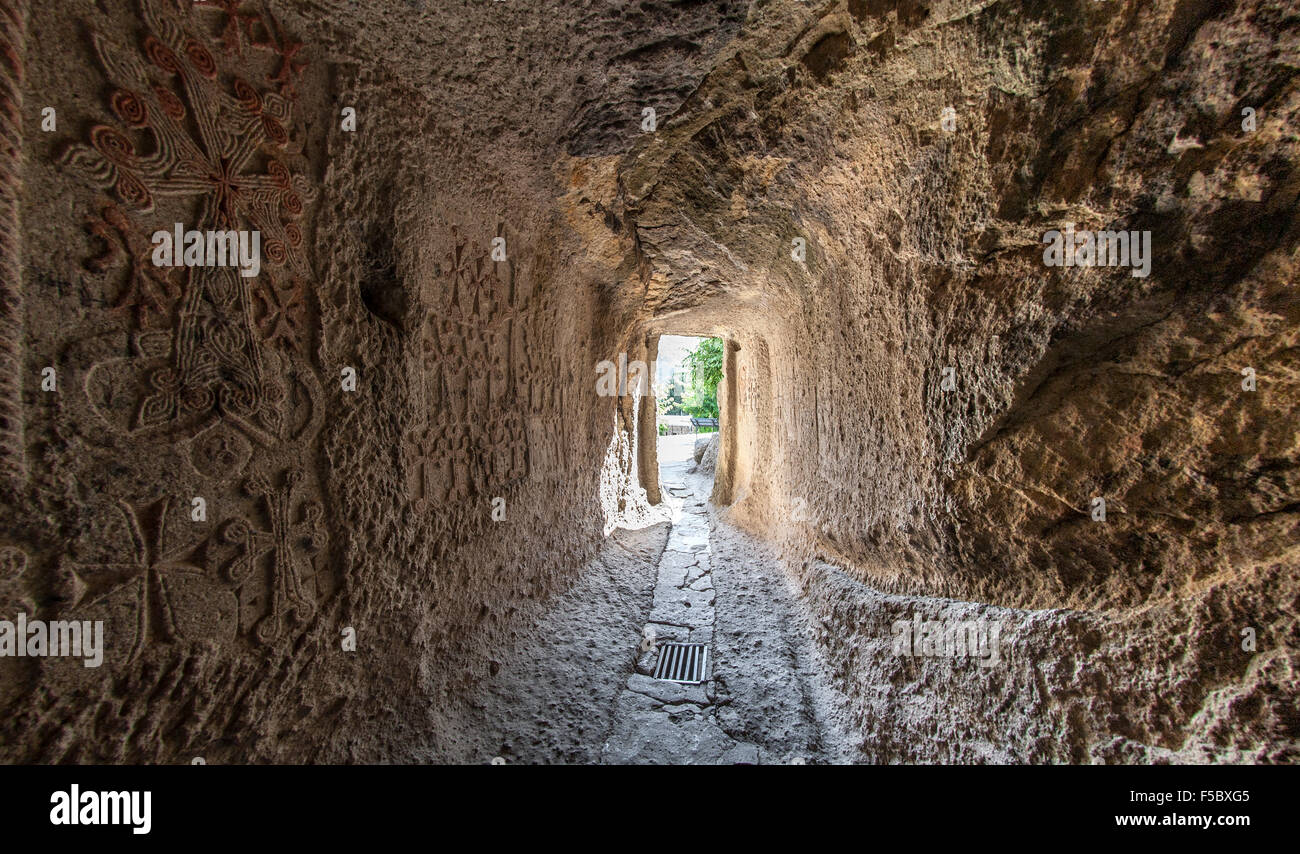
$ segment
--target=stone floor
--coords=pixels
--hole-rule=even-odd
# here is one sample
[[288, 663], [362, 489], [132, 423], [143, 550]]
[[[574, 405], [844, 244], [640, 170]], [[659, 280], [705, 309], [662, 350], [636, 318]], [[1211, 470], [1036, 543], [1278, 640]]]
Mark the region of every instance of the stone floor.
[[[708, 502], [712, 475], [692, 472], [694, 436], [671, 436], [660, 441], [665, 503], [672, 522], [612, 532], [603, 550], [568, 590], [550, 600], [542, 617], [522, 629], [515, 648], [503, 654], [493, 672], [446, 710], [456, 722], [454, 744], [440, 744], [436, 754], [467, 763], [546, 764], [807, 764], [850, 761], [852, 754], [834, 721], [842, 708], [842, 697], [829, 689], [811, 640], [811, 627], [773, 556], [762, 544], [724, 522]], [[651, 678], [657, 654], [639, 651], [646, 627], [654, 628], [656, 644], [677, 641], [709, 644], [709, 665], [703, 685], [680, 685]]]
[[668, 541], [659, 562], [653, 603], [647, 623], [656, 645], [668, 642], [704, 643], [710, 648], [704, 684], [682, 685], [652, 678], [658, 650], [647, 650], [649, 633], [645, 631], [636, 664], [616, 702], [612, 727], [600, 757], [607, 764], [773, 764], [831, 762], [845, 757], [844, 741], [831, 725], [837, 698], [821, 677], [806, 622], [771, 554], [763, 546], [719, 519], [707, 501], [712, 479], [695, 473], [676, 446], [663, 449], [662, 484], [673, 515]]

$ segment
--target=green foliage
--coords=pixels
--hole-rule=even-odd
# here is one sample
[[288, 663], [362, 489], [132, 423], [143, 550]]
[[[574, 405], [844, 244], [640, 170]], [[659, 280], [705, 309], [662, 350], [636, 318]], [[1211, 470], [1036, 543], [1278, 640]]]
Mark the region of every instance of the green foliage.
[[690, 368], [690, 386], [682, 400], [682, 406], [690, 416], [715, 418], [719, 417], [719, 407], [717, 397], [717, 387], [723, 376], [723, 340], [719, 338], [708, 338], [701, 341], [697, 347], [686, 355], [684, 363]]
[[708, 338], [702, 340], [696, 348], [685, 355], [685, 363], [691, 368], [692, 383], [695, 388], [716, 394], [716, 389], [722, 378], [724, 349], [722, 339], [718, 338]]
[[682, 410], [682, 397], [685, 392], [684, 388], [675, 376], [670, 383], [658, 385], [655, 390], [657, 411], [659, 415], [684, 415], [686, 411]]

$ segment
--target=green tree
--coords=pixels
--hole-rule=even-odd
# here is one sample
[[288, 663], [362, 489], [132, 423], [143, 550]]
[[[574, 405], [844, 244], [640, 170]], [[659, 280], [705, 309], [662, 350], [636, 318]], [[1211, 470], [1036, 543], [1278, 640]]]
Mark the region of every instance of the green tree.
[[684, 363], [689, 366], [691, 383], [683, 399], [683, 407], [691, 416], [714, 418], [719, 417], [719, 407], [717, 399], [717, 387], [722, 378], [723, 368], [723, 343], [721, 338], [708, 338], [701, 341], [697, 347], [686, 354]]
[[680, 414], [680, 398], [674, 385], [660, 383], [655, 387], [657, 414], [662, 415], [673, 415]]

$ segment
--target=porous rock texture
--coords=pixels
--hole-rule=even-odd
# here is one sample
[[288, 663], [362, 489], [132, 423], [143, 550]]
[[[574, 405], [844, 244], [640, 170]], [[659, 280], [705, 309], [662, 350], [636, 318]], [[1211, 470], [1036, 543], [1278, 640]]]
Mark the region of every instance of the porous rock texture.
[[[106, 621], [104, 666], [57, 658], [0, 658], [0, 758], [10, 762], [487, 762], [504, 750], [525, 761], [596, 761], [666, 541], [646, 398], [600, 396], [593, 366], [605, 359], [652, 360], [658, 334], [716, 335], [727, 339], [713, 504], [779, 555], [836, 692], [855, 761], [1293, 762], [1300, 754], [1297, 522], [1297, 126], [1300, 11], [1283, 0], [737, 0], [541, 3], [308, 0], [0, 2], [0, 568], [5, 616]], [[1003, 666], [892, 655], [890, 626], [914, 616], [1001, 621]], [[554, 677], [599, 708], [587, 740], [576, 715], [518, 701], [523, 665], [551, 647], [569, 609], [590, 609], [583, 630], [602, 650], [557, 658]], [[1152, 271], [1044, 266], [1042, 234], [1066, 226], [1151, 231]], [[153, 265], [151, 234], [184, 227], [258, 229], [262, 271]], [[485, 710], [510, 707], [520, 718], [488, 721]]]
[[[664, 331], [706, 328], [729, 338], [717, 500], [734, 503], [731, 519], [784, 539], [791, 569], [806, 588], [843, 691], [854, 699], [865, 756], [882, 761], [1294, 760], [1297, 736], [1296, 391], [1296, 8], [1283, 3], [856, 3], [756, 6], [736, 51], [703, 82], [682, 118], [624, 172], [627, 200], [652, 272], [648, 300]], [[1013, 664], [984, 675], [886, 654], [890, 623], [921, 609], [957, 614], [964, 607], [936, 596], [1012, 609], [1026, 622], [1003, 641]], [[1063, 227], [1151, 230], [1155, 255], [1148, 279], [1118, 268], [1046, 268], [1041, 236]], [[1267, 379], [1248, 392], [1241, 373], [1248, 367]], [[1093, 498], [1107, 501], [1106, 521], [1092, 521]], [[1244, 107], [1262, 118], [1253, 132], [1243, 128]], [[793, 238], [806, 240], [805, 262], [791, 252]]]

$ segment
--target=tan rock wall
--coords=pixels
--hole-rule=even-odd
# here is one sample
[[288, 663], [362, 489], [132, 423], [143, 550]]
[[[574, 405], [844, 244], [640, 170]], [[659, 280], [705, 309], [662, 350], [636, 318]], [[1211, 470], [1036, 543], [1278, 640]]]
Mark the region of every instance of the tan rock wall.
[[[78, 7], [0, 3], [0, 465], [0, 583], [7, 614], [106, 621], [105, 665], [35, 658], [0, 660], [0, 742], [6, 762], [484, 761], [480, 697], [549, 598], [571, 588], [613, 525], [653, 519], [646, 403], [596, 395], [594, 366], [603, 359], [649, 358], [656, 334], [719, 334], [728, 340], [715, 497], [738, 523], [781, 544], [790, 575], [821, 622], [820, 644], [851, 707], [864, 758], [880, 761], [1294, 761], [1297, 633], [1295, 203], [1298, 32], [1293, 8], [1282, 2], [971, 2], [583, 3], [551, 16], [484, 2], [451, 16], [423, 3], [271, 2], [237, 20], [219, 5], [135, 0]], [[984, 615], [1007, 624], [1006, 668], [975, 670], [887, 655], [891, 622], [913, 615]], [[263, 270], [154, 267], [150, 234], [175, 224], [260, 230]], [[1044, 266], [1043, 233], [1070, 224], [1151, 232], [1152, 273]]]
[[[9, 761], [241, 762], [487, 760], [470, 754], [461, 716], [511, 638], [544, 598], [566, 588], [596, 551], [604, 521], [598, 487], [615, 423], [615, 402], [595, 396], [590, 367], [630, 335], [600, 313], [610, 272], [588, 261], [560, 204], [568, 175], [536, 164], [533, 152], [482, 136], [380, 63], [337, 62], [290, 7], [236, 22], [219, 9], [149, 1], [76, 17], [47, 4], [33, 14], [27, 101], [58, 108], [57, 131], [25, 134], [23, 409], [28, 425], [29, 478], [12, 486], [4, 511], [7, 598], [36, 618], [105, 620], [105, 661], [100, 669], [58, 659], [4, 659], [5, 758]], [[211, 268], [155, 268], [150, 259], [152, 231], [174, 224], [260, 228], [265, 266], [256, 278]], [[58, 390], [39, 392], [40, 367], [56, 367]], [[492, 260], [493, 239], [504, 238], [505, 261]], [[205, 499], [205, 519], [191, 516], [195, 496]], [[348, 106], [356, 110], [355, 132], [344, 127]]]
[[[920, 725], [947, 739], [978, 738], [957, 722], [987, 718], [1002, 759], [1086, 760], [1117, 735], [1173, 749], [1204, 739], [1215, 757], [1286, 758], [1297, 733], [1294, 715], [1296, 538], [1295, 181], [1294, 17], [1280, 4], [997, 3], [770, 5], [754, 11], [728, 63], [718, 66], [651, 154], [628, 161], [624, 178], [652, 267], [649, 308], [674, 330], [716, 330], [739, 343], [740, 411], [734, 445], [724, 442], [718, 472], [736, 471], [734, 520], [784, 538], [793, 572], [826, 616], [828, 656], [844, 662], [840, 686], [861, 704], [866, 751], [875, 758], [937, 761], [980, 757], [916, 744]], [[879, 700], [881, 685], [918, 678], [878, 652], [890, 623], [861, 609], [877, 591], [956, 598], [1017, 609], [1095, 612], [1103, 655], [1063, 638], [1015, 641], [1034, 666], [1062, 656], [1077, 661], [1076, 684], [1043, 689], [1071, 734], [1053, 749], [1016, 736], [1000, 713], [1024, 682], [972, 683], [933, 664], [922, 680], [935, 702], [950, 695], [960, 708], [948, 725]], [[1042, 235], [1066, 225], [1151, 231], [1155, 255], [1148, 279], [1124, 269], [1046, 267]], [[1109, 706], [1108, 694], [1131, 697], [1139, 684], [1167, 699]], [[833, 566], [853, 581], [831, 597], [820, 574]], [[1245, 628], [1260, 635], [1258, 655], [1241, 648]], [[1242, 389], [1245, 367], [1262, 377], [1255, 392]], [[1106, 521], [1092, 521], [1093, 498], [1106, 499]], [[1243, 130], [1244, 107], [1256, 110], [1257, 129]], [[1251, 699], [1224, 708], [1217, 691]], [[806, 241], [806, 259], [792, 257], [792, 239]], [[1181, 665], [1167, 661], [1169, 647], [1185, 650]], [[766, 380], [756, 350], [770, 353]], [[1081, 709], [1055, 695], [1077, 692]]]

